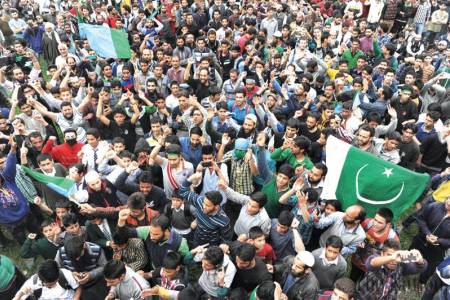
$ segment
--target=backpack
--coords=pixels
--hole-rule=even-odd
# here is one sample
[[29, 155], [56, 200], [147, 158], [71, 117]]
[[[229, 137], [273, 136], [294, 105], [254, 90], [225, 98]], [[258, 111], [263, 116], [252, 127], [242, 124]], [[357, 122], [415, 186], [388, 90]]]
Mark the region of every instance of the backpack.
[[[194, 220], [195, 218], [195, 216], [191, 214], [190, 207], [192, 206], [188, 203], [185, 203], [184, 206], [184, 217], [189, 220]], [[164, 209], [164, 214], [168, 217], [171, 222], [172, 222], [172, 212], [171, 205], [169, 202]]]
[[[59, 272], [58, 281], [59, 285], [65, 290], [72, 289], [62, 271]], [[36, 300], [40, 298], [42, 294], [42, 287], [40, 288], [35, 290], [26, 300]], [[33, 285], [36, 285], [38, 281], [39, 278], [37, 274], [34, 274], [32, 278]]]

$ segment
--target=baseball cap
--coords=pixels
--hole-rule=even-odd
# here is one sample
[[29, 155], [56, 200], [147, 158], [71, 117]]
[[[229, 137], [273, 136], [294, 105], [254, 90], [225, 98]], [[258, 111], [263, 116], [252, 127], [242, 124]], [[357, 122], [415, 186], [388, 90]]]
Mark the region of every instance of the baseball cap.
[[282, 37], [282, 33], [280, 31], [276, 31], [273, 35], [273, 37], [281, 38]]

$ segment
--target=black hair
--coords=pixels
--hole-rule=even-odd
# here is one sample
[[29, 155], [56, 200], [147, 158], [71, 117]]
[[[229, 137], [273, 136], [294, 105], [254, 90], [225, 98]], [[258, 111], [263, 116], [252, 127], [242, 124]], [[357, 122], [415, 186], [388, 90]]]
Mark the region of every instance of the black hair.
[[66, 254], [69, 259], [74, 260], [78, 259], [81, 255], [84, 247], [84, 241], [82, 237], [80, 236], [74, 236], [64, 241], [64, 247]]
[[366, 124], [364, 124], [360, 126], [359, 131], [362, 130], [369, 132], [371, 138], [372, 137], [375, 135], [375, 131], [374, 128], [373, 128]]
[[39, 279], [44, 283], [52, 283], [57, 281], [59, 277], [59, 272], [60, 272], [58, 264], [53, 260], [48, 259], [43, 262], [39, 267], [37, 274]]
[[206, 198], [215, 205], [220, 205], [223, 199], [221, 193], [217, 191], [209, 191], [205, 193], [205, 198]]
[[45, 227], [49, 226], [53, 224], [53, 221], [49, 219], [45, 219], [41, 222], [40, 226], [41, 230], [41, 232], [44, 228]]
[[211, 145], [203, 145], [202, 148], [202, 155], [213, 155], [214, 153], [214, 147]]
[[407, 123], [403, 126], [402, 131], [410, 130], [415, 134], [416, 134], [418, 130], [416, 124], [412, 123]]
[[113, 240], [115, 244], [119, 245], [123, 245], [127, 243], [129, 239], [129, 238], [124, 232], [118, 231], [116, 231], [113, 235], [112, 240]]
[[146, 205], [145, 196], [143, 193], [139, 192], [134, 192], [136, 193], [131, 194], [128, 199], [127, 204], [130, 209], [137, 209], [141, 210], [145, 208]]
[[118, 143], [125, 144], [125, 139], [122, 137], [116, 137], [112, 140], [112, 144], [116, 144]]
[[376, 122], [377, 124], [381, 124], [381, 119], [382, 119], [380, 114], [377, 112], [372, 112], [368, 113], [368, 114], [366, 118], [367, 123], [371, 122], [372, 121]]
[[327, 238], [325, 243], [325, 247], [329, 247], [330, 246], [334, 248], [340, 249], [344, 248], [342, 247], [344, 246], [341, 238], [335, 235], [332, 235]]
[[193, 287], [189, 287], [189, 286], [185, 288], [178, 293], [177, 300], [197, 300], [199, 299], [199, 295], [198, 294]]
[[309, 203], [315, 203], [317, 202], [319, 198], [319, 194], [316, 189], [309, 187], [311, 188], [307, 188], [304, 190], [305, 196], [306, 194], [308, 198], [307, 201]]
[[253, 240], [265, 235], [261, 227], [257, 226], [254, 226], [249, 229], [248, 237]]
[[327, 166], [323, 163], [321, 162], [317, 162], [319, 163], [314, 164], [314, 167], [320, 170], [322, 170], [322, 177], [326, 176], [328, 170]]
[[291, 178], [295, 175], [295, 171], [293, 167], [289, 164], [284, 164], [282, 165], [281, 165], [278, 171], [278, 173], [285, 175], [290, 178]]
[[153, 182], [154, 182], [152, 173], [149, 171], [143, 171], [139, 176], [138, 178], [138, 182], [141, 183], [148, 183], [153, 184]]
[[204, 259], [216, 267], [222, 264], [224, 259], [224, 253], [222, 249], [218, 246], [210, 246], [206, 251], [204, 255]]
[[270, 281], [265, 281], [263, 282], [259, 285], [258, 286], [256, 290], [256, 294], [259, 300], [273, 300], [274, 298], [274, 291], [275, 293], [276, 286], [274, 282], [269, 280]]
[[79, 223], [79, 220], [77, 215], [73, 213], [68, 213], [62, 217], [62, 222], [64, 227], [69, 227], [67, 226], [73, 225]]
[[382, 249], [384, 251], [386, 251], [388, 249], [400, 250], [401, 246], [400, 247], [400, 242], [394, 239], [387, 239], [384, 243]]
[[202, 129], [198, 126], [196, 126], [192, 128], [189, 133], [190, 136], [194, 134], [196, 134], [200, 136], [204, 135], [203, 134], [203, 133]]
[[286, 123], [286, 127], [289, 127], [297, 129], [299, 128], [299, 123], [298, 119], [293, 118], [289, 118], [291, 119], [288, 119]]
[[386, 223], [390, 223], [392, 220], [394, 216], [392, 210], [388, 208], [384, 207], [377, 209], [376, 215], [377, 214], [381, 216], [381, 217], [385, 219]]
[[385, 135], [385, 138], [388, 140], [394, 140], [400, 143], [401, 143], [402, 139], [400, 133], [396, 131], [392, 131], [394, 132], [390, 132]]
[[151, 224], [151, 226], [160, 228], [164, 231], [170, 229], [170, 220], [167, 216], [163, 215], [160, 215], [152, 219]]
[[329, 199], [331, 200], [326, 200], [325, 203], [325, 208], [328, 204], [329, 205], [333, 206], [336, 210], [337, 211], [342, 211], [342, 206], [340, 202], [341, 201], [339, 201], [335, 199]]
[[111, 259], [113, 260], [108, 261], [104, 267], [103, 270], [103, 274], [106, 279], [117, 279], [119, 278], [126, 273], [126, 270], [125, 263], [120, 260], [115, 259]]
[[52, 161], [52, 158], [50, 154], [48, 153], [42, 153], [37, 156], [36, 161], [38, 164], [38, 165], [43, 161], [47, 160], [47, 159], [51, 161]]
[[64, 133], [64, 135], [68, 133], [73, 133], [77, 134], [77, 131], [73, 128], [69, 128], [65, 129], [63, 133]]
[[347, 294], [349, 300], [354, 299], [356, 292], [356, 287], [355, 283], [349, 278], [343, 277], [335, 281], [334, 286], [334, 288]]
[[251, 261], [255, 258], [256, 254], [256, 250], [255, 246], [247, 243], [243, 243], [237, 248], [236, 253], [236, 257], [239, 257], [239, 259], [245, 262], [247, 262]]
[[182, 257], [178, 252], [174, 251], [168, 251], [165, 256], [162, 263], [162, 266], [167, 269], [173, 270], [182, 265]]
[[259, 191], [257, 192], [255, 192], [250, 195], [250, 199], [258, 203], [258, 205], [260, 209], [264, 207], [266, 205], [267, 201], [267, 196], [263, 193]]
[[298, 136], [294, 138], [294, 142], [295, 146], [296, 146], [305, 151], [305, 153], [308, 153], [310, 151], [311, 143], [311, 142], [307, 137], [303, 136]]
[[289, 211], [285, 210], [281, 212], [278, 217], [278, 223], [281, 225], [290, 227], [294, 218], [294, 215]]
[[100, 131], [96, 128], [89, 128], [86, 132], [86, 137], [87, 135], [91, 135], [93, 136], [97, 139], [101, 138], [100, 137]]
[[428, 116], [435, 122], [439, 120], [441, 116], [441, 113], [437, 111], [430, 111], [427, 113], [427, 117]]

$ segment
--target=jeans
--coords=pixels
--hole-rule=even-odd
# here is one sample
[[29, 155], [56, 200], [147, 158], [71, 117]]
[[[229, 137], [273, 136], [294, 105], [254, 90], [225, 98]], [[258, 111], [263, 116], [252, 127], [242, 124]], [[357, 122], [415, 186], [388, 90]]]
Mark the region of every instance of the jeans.
[[422, 35], [422, 34], [424, 30], [425, 24], [423, 23], [415, 23], [415, 30], [416, 34], [421, 35]]

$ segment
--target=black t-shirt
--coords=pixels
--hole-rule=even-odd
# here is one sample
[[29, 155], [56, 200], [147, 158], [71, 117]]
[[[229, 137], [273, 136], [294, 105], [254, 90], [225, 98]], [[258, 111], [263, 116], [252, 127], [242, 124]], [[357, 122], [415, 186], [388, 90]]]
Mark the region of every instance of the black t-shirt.
[[310, 142], [316, 142], [320, 137], [321, 132], [320, 129], [318, 129], [314, 132], [310, 132], [307, 127], [305, 123], [301, 123], [299, 127], [299, 131], [298, 136], [302, 135], [306, 137], [312, 141]]
[[414, 170], [420, 152], [418, 144], [413, 141], [409, 143], [403, 143], [405, 142], [400, 143], [399, 148], [399, 152], [401, 159], [400, 163], [398, 164], [401, 166], [409, 169]]
[[422, 163], [427, 166], [437, 168], [441, 170], [449, 166], [450, 165], [447, 161], [449, 157], [448, 156], [447, 143], [441, 143], [439, 139], [438, 134], [432, 134], [427, 137], [423, 142], [420, 147], [420, 151], [423, 155], [422, 159]]
[[260, 257], [256, 257], [256, 263], [253, 269], [240, 269], [238, 268], [232, 283], [232, 288], [238, 287], [242, 287], [248, 292], [250, 292], [256, 288], [260, 284], [265, 281], [272, 280], [272, 275], [268, 271], [266, 265]]
[[119, 126], [113, 119], [109, 124], [109, 128], [111, 132], [113, 138], [116, 137], [120, 137], [124, 138], [125, 142], [125, 146], [128, 151], [133, 151], [136, 143], [136, 138], [135, 127], [129, 120], [125, 120], [123, 124]]
[[202, 84], [199, 79], [195, 79], [191, 78], [187, 83], [191, 86], [194, 92], [194, 93], [199, 101], [209, 96], [209, 90], [210, 86], [209, 84], [207, 85]]

